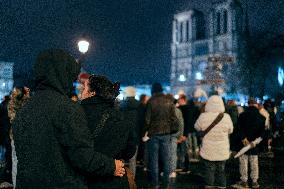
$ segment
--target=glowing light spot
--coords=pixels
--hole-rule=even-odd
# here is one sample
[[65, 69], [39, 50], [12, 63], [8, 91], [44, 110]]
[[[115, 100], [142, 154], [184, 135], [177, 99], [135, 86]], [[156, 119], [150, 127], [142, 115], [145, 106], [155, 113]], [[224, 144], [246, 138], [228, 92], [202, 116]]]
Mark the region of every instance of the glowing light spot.
[[179, 81], [183, 82], [186, 81], [186, 78], [182, 73], [179, 77]]
[[201, 73], [199, 72], [198, 71], [195, 75], [196, 80], [202, 80], [203, 78]]

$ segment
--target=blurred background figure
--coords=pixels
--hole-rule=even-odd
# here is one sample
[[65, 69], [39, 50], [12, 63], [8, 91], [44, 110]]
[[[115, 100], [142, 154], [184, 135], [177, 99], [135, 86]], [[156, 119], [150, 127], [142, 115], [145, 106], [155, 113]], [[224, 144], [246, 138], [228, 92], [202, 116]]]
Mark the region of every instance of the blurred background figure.
[[5, 96], [3, 101], [1, 102], [0, 109], [0, 187], [11, 187], [12, 185], [11, 164], [11, 147], [10, 143], [11, 143], [9, 135], [10, 129], [11, 128], [10, 119], [8, 115], [8, 105], [10, 101], [10, 96]]
[[[8, 114], [10, 119], [10, 123], [12, 124], [15, 118], [17, 113], [27, 102], [30, 98], [30, 89], [27, 87], [15, 87], [12, 92], [11, 97], [8, 108]], [[11, 147], [11, 168], [9, 167], [11, 169], [12, 177], [13, 187], [16, 188], [16, 184], [17, 166], [18, 161], [17, 158], [14, 143], [13, 135], [12, 130], [13, 129], [12, 127], [10, 131]]]
[[[235, 131], [236, 125], [237, 127], [238, 115], [239, 117], [238, 107], [235, 101], [230, 99], [230, 100], [227, 101], [225, 108], [225, 112], [229, 114], [233, 123], [234, 129], [234, 131]], [[237, 138], [236, 133], [237, 132], [234, 132], [230, 135], [230, 149], [233, 151], [237, 151], [236, 142]]]
[[194, 159], [197, 160], [198, 158], [199, 151], [199, 147], [196, 134], [196, 131], [194, 127], [194, 124], [197, 119], [199, 115], [199, 112], [198, 107], [196, 107], [192, 99], [188, 101], [186, 96], [184, 94], [180, 94], [182, 95], [179, 95], [178, 103], [178, 107], [181, 111], [183, 116], [184, 124], [184, 132], [180, 142], [178, 145], [179, 156], [178, 157], [178, 168], [182, 169], [182, 173], [188, 173], [189, 171], [189, 161]]
[[171, 94], [167, 94], [166, 96], [171, 100], [175, 107], [175, 114], [177, 118], [178, 130], [176, 133], [172, 133], [171, 136], [171, 159], [170, 163], [171, 167], [171, 172], [169, 176], [172, 180], [173, 182], [175, 177], [176, 178], [177, 160], [177, 145], [183, 141], [184, 126], [184, 122], [183, 117], [181, 110], [176, 107], [176, 102], [177, 102]]
[[130, 159], [129, 160], [129, 167], [135, 178], [136, 170], [136, 163], [138, 148], [139, 143], [141, 139], [141, 129], [139, 124], [138, 115], [138, 109], [140, 104], [138, 100], [135, 99], [136, 94], [136, 90], [134, 87], [130, 86], [127, 86], [124, 91], [124, 95], [126, 98], [122, 101], [120, 105], [120, 109], [123, 111], [126, 118], [134, 124], [135, 133], [136, 137], [136, 150], [134, 156]]
[[[262, 147], [261, 151], [271, 151], [272, 135], [272, 131], [270, 125], [270, 116], [269, 112], [265, 109], [263, 104], [262, 103], [258, 103], [258, 107], [259, 111], [260, 114], [265, 117], [265, 134], [263, 140], [260, 145], [261, 149]], [[275, 120], [275, 124], [277, 124], [276, 121], [276, 115], [274, 119]]]
[[284, 140], [284, 106], [283, 102], [280, 106], [278, 111], [277, 112], [277, 119], [276, 126], [273, 131], [273, 136], [272, 147], [274, 156], [273, 157], [273, 172], [275, 176], [273, 180], [276, 187], [283, 188], [284, 188], [284, 176], [283, 178], [284, 172], [284, 146], [283, 148]]
[[145, 94], [141, 94], [139, 99], [138, 116], [138, 124], [140, 136], [138, 136], [139, 144], [137, 158], [138, 161], [141, 162], [142, 166], [144, 166], [144, 171], [148, 170], [147, 169], [148, 157], [147, 142], [142, 140], [143, 135], [142, 137], [143, 129], [145, 124], [145, 120], [146, 106], [149, 99], [149, 97]]

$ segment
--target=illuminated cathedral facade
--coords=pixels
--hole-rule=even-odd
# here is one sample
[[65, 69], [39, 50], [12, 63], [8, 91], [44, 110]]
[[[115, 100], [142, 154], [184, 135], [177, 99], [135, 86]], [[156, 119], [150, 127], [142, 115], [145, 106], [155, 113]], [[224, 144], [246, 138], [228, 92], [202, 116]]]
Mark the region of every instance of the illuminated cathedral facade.
[[241, 39], [240, 35], [243, 30], [243, 14], [241, 4], [236, 0], [227, 0], [220, 3], [214, 3], [211, 8], [211, 10], [204, 12], [194, 9], [188, 10], [175, 14], [172, 26], [172, 35], [171, 52], [172, 56], [171, 61], [171, 91], [176, 94], [182, 92], [192, 95], [196, 87], [201, 87], [208, 91], [208, 84], [202, 84], [202, 81], [206, 80], [205, 74], [208, 64], [209, 57], [228, 56], [234, 59], [234, 64], [237, 64], [238, 53], [239, 51]]

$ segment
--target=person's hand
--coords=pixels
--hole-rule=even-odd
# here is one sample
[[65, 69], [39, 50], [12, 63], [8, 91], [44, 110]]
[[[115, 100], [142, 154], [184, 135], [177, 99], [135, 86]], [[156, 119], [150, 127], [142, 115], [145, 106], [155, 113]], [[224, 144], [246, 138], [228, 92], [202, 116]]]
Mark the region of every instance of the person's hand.
[[243, 145], [246, 146], [250, 144], [250, 142], [246, 139], [248, 138], [246, 138], [242, 140]]
[[118, 176], [121, 177], [125, 174], [124, 163], [120, 160], [115, 160], [115, 169], [114, 176]]
[[142, 141], [145, 142], [147, 142], [150, 138], [148, 136], [148, 132], [146, 132], [144, 136], [143, 138], [142, 136]]
[[183, 136], [180, 136], [178, 140], [177, 139], [177, 144], [181, 143], [185, 141], [186, 141], [187, 137]]
[[256, 144], [253, 142], [250, 143], [251, 147], [252, 148], [256, 147]]

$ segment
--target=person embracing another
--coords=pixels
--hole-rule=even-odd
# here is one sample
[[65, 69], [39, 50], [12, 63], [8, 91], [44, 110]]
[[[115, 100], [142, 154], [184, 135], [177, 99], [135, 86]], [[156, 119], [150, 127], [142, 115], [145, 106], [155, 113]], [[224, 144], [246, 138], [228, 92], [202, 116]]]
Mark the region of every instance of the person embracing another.
[[17, 188], [22, 189], [86, 189], [88, 188], [84, 178], [81, 172], [96, 173], [102, 175], [110, 175], [123, 176], [124, 172], [123, 163], [112, 158], [95, 151], [94, 144], [94, 140], [91, 136], [83, 109], [69, 98], [73, 88], [73, 83], [79, 74], [80, 66], [73, 57], [63, 50], [57, 49], [51, 49], [41, 52], [38, 56], [34, 68], [36, 84], [36, 89], [34, 94], [26, 104], [17, 113], [12, 125], [17, 156], [18, 160], [17, 171]]

